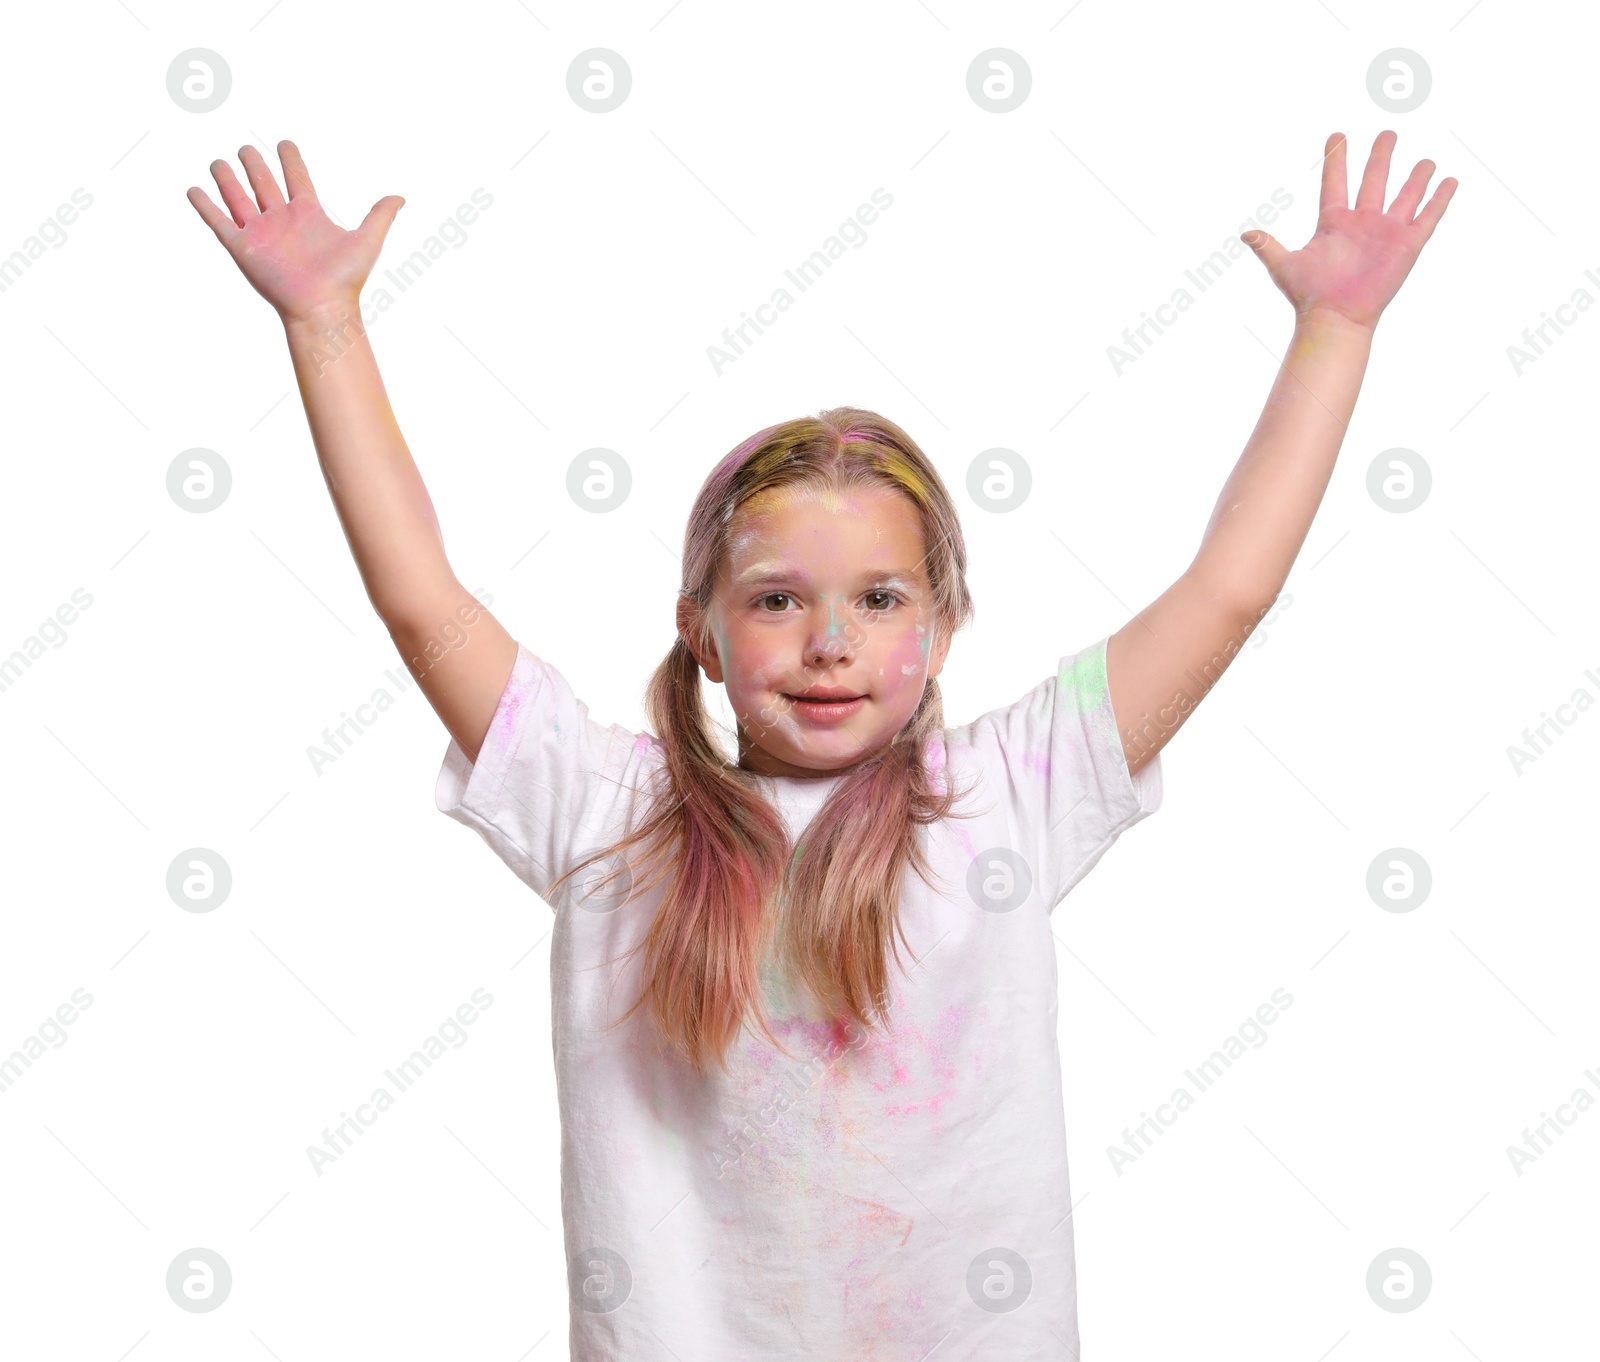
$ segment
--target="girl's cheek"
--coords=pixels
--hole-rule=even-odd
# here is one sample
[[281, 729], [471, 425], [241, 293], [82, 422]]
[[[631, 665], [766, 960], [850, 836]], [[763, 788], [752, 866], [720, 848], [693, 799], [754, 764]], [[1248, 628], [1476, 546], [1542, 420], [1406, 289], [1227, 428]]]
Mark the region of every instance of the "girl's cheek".
[[890, 654], [888, 664], [885, 668], [885, 681], [891, 681], [896, 685], [909, 684], [927, 671], [928, 654], [933, 632], [914, 625], [898, 638]]
[[744, 683], [753, 695], [763, 695], [782, 691], [787, 683], [787, 677], [782, 667], [758, 655], [749, 659], [744, 678]]

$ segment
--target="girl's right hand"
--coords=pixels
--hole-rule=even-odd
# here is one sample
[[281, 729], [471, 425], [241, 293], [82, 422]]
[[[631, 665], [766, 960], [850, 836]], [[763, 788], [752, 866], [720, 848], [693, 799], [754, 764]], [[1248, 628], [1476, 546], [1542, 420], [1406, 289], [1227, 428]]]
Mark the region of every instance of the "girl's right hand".
[[284, 139], [277, 147], [290, 195], [286, 201], [263, 157], [252, 145], [241, 147], [239, 155], [257, 199], [253, 203], [226, 160], [216, 160], [209, 166], [232, 218], [217, 207], [200, 187], [190, 187], [187, 197], [227, 250], [252, 286], [272, 304], [285, 324], [305, 319], [330, 306], [354, 306], [379, 253], [384, 239], [404, 199], [393, 195], [379, 200], [356, 229], [348, 232], [332, 223], [322, 209], [300, 153], [292, 142]]

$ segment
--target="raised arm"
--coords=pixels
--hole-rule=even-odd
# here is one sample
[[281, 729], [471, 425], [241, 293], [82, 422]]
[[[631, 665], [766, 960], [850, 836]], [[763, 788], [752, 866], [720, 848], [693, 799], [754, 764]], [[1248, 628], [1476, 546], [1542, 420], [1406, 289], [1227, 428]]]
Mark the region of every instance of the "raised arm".
[[470, 760], [474, 762], [516, 658], [517, 643], [459, 581], [448, 563], [434, 507], [395, 420], [361, 317], [358, 298], [403, 199], [393, 195], [379, 200], [354, 232], [340, 229], [323, 212], [303, 160], [292, 141], [277, 144], [289, 198], [283, 194], [260, 153], [248, 144], [238, 153], [256, 197], [252, 200], [224, 159], [210, 165], [228, 212], [224, 214], [198, 186], [187, 197], [256, 290], [271, 303], [282, 321], [319, 464], [370, 601], [426, 697]]
[[1107, 678], [1130, 771], [1136, 772], [1162, 748], [1208, 692], [1280, 593], [1326, 489], [1363, 379], [1377, 320], [1412, 268], [1458, 185], [1452, 177], [1441, 182], [1420, 214], [1416, 211], [1436, 166], [1420, 160], [1386, 212], [1384, 200], [1395, 134], [1385, 129], [1375, 141], [1353, 208], [1349, 208], [1344, 135], [1333, 133], [1325, 147], [1318, 224], [1307, 246], [1290, 253], [1264, 231], [1243, 236], [1295, 309], [1294, 333], [1260, 418], [1217, 502], [1196, 557], [1175, 584], [1109, 638]]

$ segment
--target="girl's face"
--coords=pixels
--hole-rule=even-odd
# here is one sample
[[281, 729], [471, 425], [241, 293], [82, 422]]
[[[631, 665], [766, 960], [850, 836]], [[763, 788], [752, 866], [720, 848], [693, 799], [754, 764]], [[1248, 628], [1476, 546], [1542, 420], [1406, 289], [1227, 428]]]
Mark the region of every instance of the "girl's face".
[[[949, 640], [936, 640], [920, 517], [906, 496], [883, 488], [860, 488], [841, 493], [789, 488], [764, 495], [742, 508], [716, 580], [711, 626], [716, 655], [703, 656], [694, 640], [684, 633], [710, 680], [723, 683], [737, 720], [741, 767], [767, 775], [822, 777], [838, 773], [886, 746], [906, 724], [922, 699], [927, 680], [940, 674]], [[859, 698], [835, 708], [798, 702], [795, 697], [820, 686]]]

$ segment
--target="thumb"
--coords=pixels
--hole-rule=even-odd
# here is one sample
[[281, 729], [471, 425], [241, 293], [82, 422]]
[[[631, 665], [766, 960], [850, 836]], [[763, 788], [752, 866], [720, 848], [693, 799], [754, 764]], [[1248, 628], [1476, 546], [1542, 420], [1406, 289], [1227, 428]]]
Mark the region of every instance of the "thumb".
[[372, 237], [380, 247], [399, 210], [406, 201], [400, 196], [391, 195], [379, 200], [370, 210], [357, 229], [360, 235]]
[[1240, 240], [1250, 247], [1266, 267], [1270, 275], [1276, 277], [1279, 263], [1287, 253], [1278, 241], [1269, 234], [1258, 229], [1253, 229], [1241, 235]]

